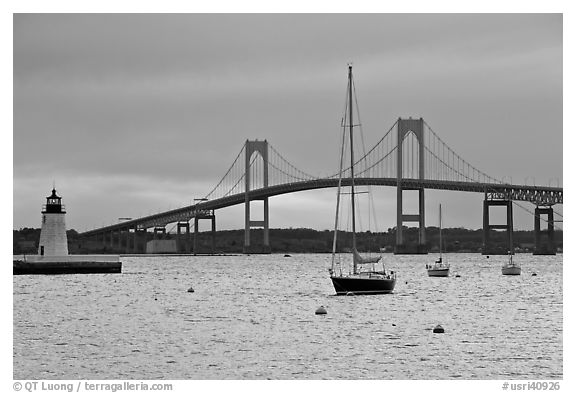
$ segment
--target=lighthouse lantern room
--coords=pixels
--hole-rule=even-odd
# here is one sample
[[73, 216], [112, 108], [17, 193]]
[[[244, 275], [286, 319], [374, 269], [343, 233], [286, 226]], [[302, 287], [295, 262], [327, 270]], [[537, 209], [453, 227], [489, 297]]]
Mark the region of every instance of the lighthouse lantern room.
[[38, 254], [48, 256], [61, 256], [68, 255], [68, 246], [65, 221], [65, 206], [61, 204], [61, 197], [58, 196], [54, 188], [51, 195], [46, 198], [46, 205], [43, 206], [42, 215], [42, 222]]

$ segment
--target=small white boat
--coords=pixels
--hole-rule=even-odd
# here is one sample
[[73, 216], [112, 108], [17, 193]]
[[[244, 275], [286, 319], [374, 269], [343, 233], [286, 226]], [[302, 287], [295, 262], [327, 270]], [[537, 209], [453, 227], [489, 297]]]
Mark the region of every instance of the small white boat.
[[520, 275], [521, 273], [521, 267], [519, 263], [513, 261], [512, 255], [513, 254], [509, 253], [509, 258], [507, 263], [502, 266], [502, 274], [505, 275]]
[[502, 266], [502, 275], [521, 275], [521, 269], [520, 264], [513, 260], [513, 242], [512, 235], [513, 231], [511, 229], [509, 232], [509, 243], [508, 258], [508, 262]]
[[439, 241], [440, 256], [438, 260], [432, 265], [426, 265], [427, 273], [429, 277], [448, 277], [449, 273], [450, 267], [448, 263], [444, 263], [442, 257], [442, 217], [441, 204], [439, 207], [439, 228], [440, 232]]
[[427, 273], [429, 277], [448, 277], [450, 268], [449, 264], [443, 262], [441, 257], [440, 259], [436, 261], [434, 265], [428, 265], [426, 266], [427, 270]]

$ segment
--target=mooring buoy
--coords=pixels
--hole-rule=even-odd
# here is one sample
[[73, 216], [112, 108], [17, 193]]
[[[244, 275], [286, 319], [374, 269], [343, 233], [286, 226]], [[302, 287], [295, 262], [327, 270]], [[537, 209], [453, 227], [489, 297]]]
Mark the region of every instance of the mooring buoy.
[[187, 292], [191, 293], [195, 292], [194, 291], [193, 287], [190, 287], [187, 291]]
[[458, 274], [456, 274], [455, 277], [457, 278], [462, 277]]
[[284, 257], [291, 257], [291, 255], [287, 254], [285, 254]]
[[325, 308], [323, 307], [325, 306], [320, 306], [315, 312], [316, 315], [322, 315], [327, 314], [327, 312]]
[[537, 273], [533, 272], [532, 275], [533, 276], [537, 276]]
[[435, 326], [433, 330], [433, 333], [444, 333], [444, 328], [439, 324]]

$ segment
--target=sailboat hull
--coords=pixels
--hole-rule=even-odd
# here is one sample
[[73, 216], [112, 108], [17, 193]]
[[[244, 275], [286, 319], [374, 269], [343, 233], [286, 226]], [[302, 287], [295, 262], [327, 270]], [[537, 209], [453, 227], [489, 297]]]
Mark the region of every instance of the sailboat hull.
[[519, 275], [521, 274], [521, 270], [520, 266], [503, 266], [502, 269], [502, 274], [505, 275]]
[[427, 272], [429, 277], [448, 277], [449, 275], [449, 268], [430, 268], [432, 269], [428, 269]]
[[372, 278], [368, 277], [350, 276], [343, 276], [339, 277], [333, 276], [331, 279], [337, 295], [359, 295], [382, 294], [387, 294], [393, 292], [395, 286], [396, 280], [391, 278], [385, 278], [376, 277]]

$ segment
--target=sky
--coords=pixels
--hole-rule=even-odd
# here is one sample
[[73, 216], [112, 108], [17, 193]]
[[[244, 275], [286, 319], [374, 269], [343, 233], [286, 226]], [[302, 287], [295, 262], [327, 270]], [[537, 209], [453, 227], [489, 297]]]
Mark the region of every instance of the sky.
[[[54, 184], [67, 209], [67, 227], [80, 232], [116, 223], [123, 217], [136, 218], [188, 205], [196, 198], [205, 196], [227, 171], [246, 139], [266, 139], [296, 167], [314, 175], [330, 174], [337, 171], [340, 125], [346, 88], [347, 64], [352, 62], [366, 145], [374, 145], [399, 117], [422, 117], [442, 139], [469, 163], [493, 177], [517, 184], [563, 186], [563, 19], [561, 14], [15, 14], [13, 18], [13, 229], [41, 226], [41, 209]], [[274, 228], [303, 227], [325, 230], [333, 227], [336, 191], [331, 189], [288, 194], [270, 199], [270, 226]], [[482, 194], [426, 190], [426, 225], [437, 225], [437, 205], [442, 202], [444, 227], [482, 228]], [[380, 231], [395, 226], [396, 195], [394, 188], [378, 188], [376, 202]], [[217, 211], [217, 229], [244, 228], [243, 205]], [[514, 208], [514, 224], [517, 229], [533, 229], [532, 204], [520, 204]], [[504, 214], [495, 213], [493, 220], [504, 222]], [[562, 205], [554, 209], [562, 215]]]

